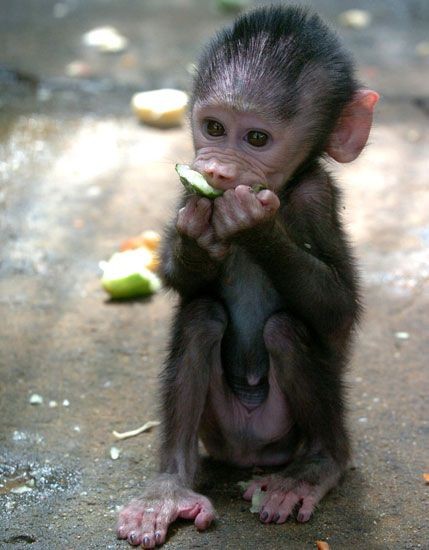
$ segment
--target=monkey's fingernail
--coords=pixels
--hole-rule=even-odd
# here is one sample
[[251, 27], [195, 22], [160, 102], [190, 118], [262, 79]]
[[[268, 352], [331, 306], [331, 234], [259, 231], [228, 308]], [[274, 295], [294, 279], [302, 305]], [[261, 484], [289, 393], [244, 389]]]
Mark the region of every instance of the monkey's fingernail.
[[161, 542], [161, 538], [162, 536], [160, 532], [159, 531], [155, 533], [155, 538], [157, 543], [160, 543]]
[[273, 522], [277, 522], [279, 520], [280, 516], [277, 512], [273, 518]]
[[135, 532], [131, 532], [128, 537], [130, 544], [135, 545], [137, 542], [137, 534]]
[[143, 540], [143, 542], [144, 546], [148, 546], [150, 543], [150, 538], [147, 536], [145, 536]]
[[261, 514], [261, 519], [262, 521], [266, 521], [266, 520], [268, 517], [268, 511], [267, 513], [266, 511]]

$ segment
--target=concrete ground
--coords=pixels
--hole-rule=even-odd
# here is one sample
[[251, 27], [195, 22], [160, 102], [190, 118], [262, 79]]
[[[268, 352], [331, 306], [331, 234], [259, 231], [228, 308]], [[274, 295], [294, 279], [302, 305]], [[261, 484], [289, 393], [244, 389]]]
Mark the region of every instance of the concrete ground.
[[[0, 2], [0, 372], [0, 548], [69, 549], [126, 548], [127, 544], [116, 540], [114, 530], [117, 507], [139, 493], [140, 484], [156, 469], [157, 430], [117, 443], [111, 432], [129, 430], [157, 417], [157, 374], [163, 360], [174, 296], [161, 293], [150, 299], [124, 303], [110, 302], [100, 287], [98, 261], [109, 258], [122, 240], [146, 229], [160, 230], [172, 213], [180, 185], [173, 171], [174, 162], [191, 160], [192, 150], [186, 127], [164, 131], [138, 125], [128, 109], [133, 91], [165, 86], [189, 88], [187, 68], [208, 36], [231, 17], [217, 9], [215, 1], [183, 0], [75, 0], [28, 2]], [[425, 0], [356, 2], [325, 0], [310, 3], [335, 25], [340, 12], [352, 6], [371, 11], [372, 24], [361, 30], [339, 27], [339, 32], [359, 63], [362, 80], [382, 94], [370, 143], [361, 158], [350, 165], [332, 167], [344, 191], [344, 216], [361, 265], [366, 309], [349, 372], [349, 421], [355, 449], [355, 467], [325, 500], [309, 524], [262, 525], [240, 497], [236, 483], [252, 474], [204, 460], [202, 489], [213, 501], [220, 515], [215, 526], [200, 534], [186, 521], [172, 526], [166, 548], [314, 549], [316, 540], [328, 541], [332, 549], [386, 549], [429, 548], [428, 493], [422, 474], [428, 471], [428, 405], [429, 205], [428, 168], [429, 62], [427, 38], [429, 6]], [[91, 28], [112, 24], [130, 40], [124, 54], [99, 54], [82, 45], [81, 36]], [[29, 404], [33, 393], [43, 397], [42, 405]], [[122, 452], [116, 461], [110, 456], [112, 445]]]

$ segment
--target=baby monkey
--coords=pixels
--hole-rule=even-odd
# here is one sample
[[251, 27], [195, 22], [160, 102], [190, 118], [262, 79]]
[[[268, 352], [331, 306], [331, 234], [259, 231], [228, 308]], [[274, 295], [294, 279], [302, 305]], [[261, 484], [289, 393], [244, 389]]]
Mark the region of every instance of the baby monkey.
[[202, 441], [211, 457], [239, 466], [279, 466], [277, 473], [252, 480], [242, 496], [249, 501], [257, 488], [265, 491], [259, 518], [264, 523], [282, 523], [295, 513], [298, 522], [307, 522], [321, 498], [337, 484], [350, 459], [349, 439], [345, 423], [343, 374], [349, 355], [352, 333], [360, 313], [359, 290], [353, 257], [341, 224], [339, 191], [320, 161], [325, 155], [341, 163], [354, 161], [367, 143], [378, 93], [360, 87], [354, 76], [353, 64], [335, 36], [317, 16], [297, 7], [268, 7], [246, 13], [214, 38], [202, 54], [194, 82], [191, 104], [192, 132], [196, 155], [191, 167], [223, 194], [213, 200], [184, 193], [175, 219], [169, 228], [163, 249], [161, 274], [167, 287], [179, 292], [180, 302], [173, 322], [171, 346], [162, 377], [162, 431], [159, 474], [146, 484], [141, 496], [120, 511], [117, 536], [148, 549], [165, 543], [168, 526], [178, 518], [192, 519], [199, 530], [207, 529], [216, 516], [209, 499], [194, 491], [198, 464], [198, 440]]

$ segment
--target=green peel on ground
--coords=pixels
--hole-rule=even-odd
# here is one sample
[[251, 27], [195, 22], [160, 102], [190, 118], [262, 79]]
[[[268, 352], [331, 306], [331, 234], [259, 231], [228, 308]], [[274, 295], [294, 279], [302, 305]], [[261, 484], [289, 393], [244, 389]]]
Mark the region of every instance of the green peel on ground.
[[100, 267], [103, 271], [101, 282], [103, 289], [114, 299], [127, 299], [146, 296], [150, 295], [158, 291], [161, 287], [161, 282], [157, 275], [142, 265], [144, 260], [140, 254], [135, 251], [127, 251], [113, 254], [109, 261], [100, 263]]

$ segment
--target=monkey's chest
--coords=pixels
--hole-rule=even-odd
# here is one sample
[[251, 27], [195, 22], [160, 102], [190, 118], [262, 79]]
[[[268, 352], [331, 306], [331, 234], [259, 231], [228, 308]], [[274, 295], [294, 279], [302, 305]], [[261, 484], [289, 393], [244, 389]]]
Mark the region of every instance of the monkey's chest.
[[269, 356], [265, 346], [264, 337], [264, 327], [269, 317], [281, 307], [280, 298], [264, 271], [250, 259], [244, 251], [238, 249], [231, 257], [226, 267], [221, 287], [221, 298], [226, 307], [229, 318], [221, 346], [221, 359], [226, 381], [234, 394], [248, 407], [256, 407], [265, 401], [269, 392]]

